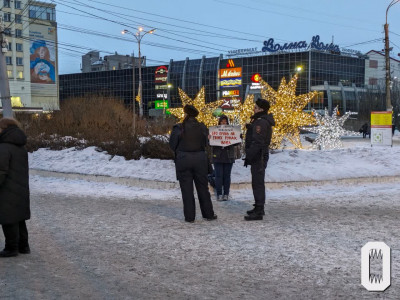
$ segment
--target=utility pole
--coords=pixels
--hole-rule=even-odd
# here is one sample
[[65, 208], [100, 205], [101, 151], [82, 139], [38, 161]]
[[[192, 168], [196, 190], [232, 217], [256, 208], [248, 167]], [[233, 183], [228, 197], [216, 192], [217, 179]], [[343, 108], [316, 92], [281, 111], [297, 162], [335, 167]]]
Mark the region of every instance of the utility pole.
[[392, 111], [392, 107], [390, 93], [390, 55], [389, 36], [389, 32], [388, 28], [389, 26], [387, 21], [388, 13], [389, 9], [394, 5], [399, 2], [400, 2], [400, 0], [392, 0], [390, 4], [388, 6], [386, 12], [386, 22], [384, 26], [385, 34], [385, 58], [386, 68], [385, 66], [386, 72], [385, 80], [386, 82], [386, 107], [387, 111]]
[[3, 113], [3, 117], [12, 118], [13, 116], [11, 101], [10, 91], [9, 84], [5, 54], [8, 50], [8, 42], [6, 38], [4, 33], [5, 27], [2, 16], [0, 18], [0, 41], [1, 45], [0, 58], [0, 98], [2, 103]]
[[388, 26], [387, 22], [384, 26], [385, 34], [385, 67], [386, 73], [385, 77], [386, 89], [386, 107], [387, 111], [391, 111], [392, 109], [390, 93], [390, 56], [389, 39], [388, 30]]

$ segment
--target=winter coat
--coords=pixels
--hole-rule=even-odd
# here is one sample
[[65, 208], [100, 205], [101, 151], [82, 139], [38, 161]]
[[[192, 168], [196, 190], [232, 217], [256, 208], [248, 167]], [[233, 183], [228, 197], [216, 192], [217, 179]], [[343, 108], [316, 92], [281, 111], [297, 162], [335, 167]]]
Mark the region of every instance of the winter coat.
[[212, 153], [212, 162], [215, 163], [234, 163], [235, 161], [235, 145], [231, 145], [226, 147], [214, 146], [211, 147]]
[[174, 125], [173, 129], [171, 133], [169, 144], [175, 155], [179, 152], [194, 152], [205, 151], [206, 147], [208, 143], [208, 130], [206, 126], [202, 123], [198, 122], [196, 118], [190, 116], [187, 120], [181, 123]]
[[271, 141], [272, 135], [272, 128], [275, 124], [275, 122], [272, 114], [268, 114], [265, 112], [259, 112], [252, 116], [250, 124], [247, 124], [247, 130], [245, 142], [246, 159], [245, 163], [250, 165], [263, 159], [268, 159], [268, 155], [269, 147]]
[[27, 139], [23, 131], [13, 124], [0, 133], [0, 224], [14, 224], [24, 220], [30, 219], [29, 177], [28, 156], [25, 146]]

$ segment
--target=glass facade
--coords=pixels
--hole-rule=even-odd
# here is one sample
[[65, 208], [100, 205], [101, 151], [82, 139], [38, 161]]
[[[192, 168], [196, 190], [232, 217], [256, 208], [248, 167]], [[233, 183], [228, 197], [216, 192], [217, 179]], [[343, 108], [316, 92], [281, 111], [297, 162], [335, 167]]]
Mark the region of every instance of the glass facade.
[[[242, 101], [248, 93], [261, 94], [255, 89], [251, 90], [254, 83], [254, 75], [259, 74], [272, 88], [277, 89], [283, 77], [288, 80], [297, 73], [299, 75], [296, 94], [303, 94], [313, 90], [318, 91], [317, 96], [305, 109], [322, 109], [326, 107], [332, 110], [335, 106], [339, 106], [339, 111], [357, 111], [359, 98], [356, 94], [356, 89], [363, 87], [365, 80], [365, 58], [351, 57], [312, 50], [301, 52], [273, 54], [269, 55], [223, 59], [222, 56], [217, 57], [178, 61], [171, 60], [168, 69], [168, 75], [166, 84], [155, 83], [155, 73], [158, 66], [146, 67], [142, 68], [144, 114], [148, 115], [150, 109], [154, 108], [155, 100], [165, 97], [169, 102], [169, 107], [177, 107], [181, 106], [178, 88], [183, 89], [189, 97], [194, 98], [202, 86], [205, 86], [206, 96], [206, 101], [210, 102], [221, 98], [233, 89], [232, 94], [238, 93]], [[60, 100], [90, 94], [101, 94], [122, 99], [127, 105], [131, 105], [133, 97], [132, 90], [133, 83], [132, 76], [132, 69], [60, 75]], [[239, 78], [227, 78], [228, 83], [239, 79], [240, 85], [231, 87], [222, 86], [222, 79], [219, 70], [229, 70], [230, 67]], [[137, 95], [139, 78], [137, 67], [135, 73], [135, 90]], [[329, 86], [337, 87], [329, 90]], [[170, 88], [165, 87], [168, 83]]]

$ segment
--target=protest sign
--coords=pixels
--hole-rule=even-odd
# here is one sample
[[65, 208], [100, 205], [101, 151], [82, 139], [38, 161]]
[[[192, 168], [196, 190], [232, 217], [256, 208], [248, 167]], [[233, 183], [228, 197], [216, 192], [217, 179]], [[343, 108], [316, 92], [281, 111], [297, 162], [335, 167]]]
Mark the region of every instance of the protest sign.
[[212, 126], [209, 128], [210, 140], [210, 145], [213, 146], [222, 146], [222, 147], [240, 143], [242, 141], [240, 137], [241, 133], [241, 129], [240, 126], [226, 125], [220, 125], [218, 126]]

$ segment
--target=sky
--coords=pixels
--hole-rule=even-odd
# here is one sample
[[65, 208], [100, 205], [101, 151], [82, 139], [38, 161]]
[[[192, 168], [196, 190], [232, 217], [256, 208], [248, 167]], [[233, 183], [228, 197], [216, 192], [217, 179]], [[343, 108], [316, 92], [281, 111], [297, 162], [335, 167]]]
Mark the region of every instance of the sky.
[[[383, 26], [385, 22], [386, 9], [392, 0], [296, 0], [249, 0], [245, 1], [235, 0], [204, 0], [200, 1], [172, 0], [167, 1], [155, 0], [140, 1], [134, 0], [45, 0], [56, 4], [59, 48], [59, 74], [80, 73], [81, 56], [91, 50], [99, 50], [102, 56], [116, 53], [125, 55], [133, 53], [138, 56], [138, 45], [133, 35], [122, 35], [121, 31], [126, 29], [134, 34], [141, 25], [146, 32], [156, 27], [155, 33], [144, 35], [141, 44], [142, 55], [147, 56], [147, 65], [159, 65], [169, 63], [170, 59], [179, 60], [201, 58], [204, 54], [207, 58], [227, 54], [229, 50], [255, 48], [260, 51], [265, 41], [272, 37], [276, 43], [303, 41], [310, 42], [313, 36], [320, 35], [320, 42], [337, 44], [341, 48], [353, 49], [365, 53], [371, 50], [380, 50], [384, 48], [384, 33]], [[399, 58], [400, 48], [400, 2], [390, 8], [388, 16], [389, 32], [393, 57]]]

